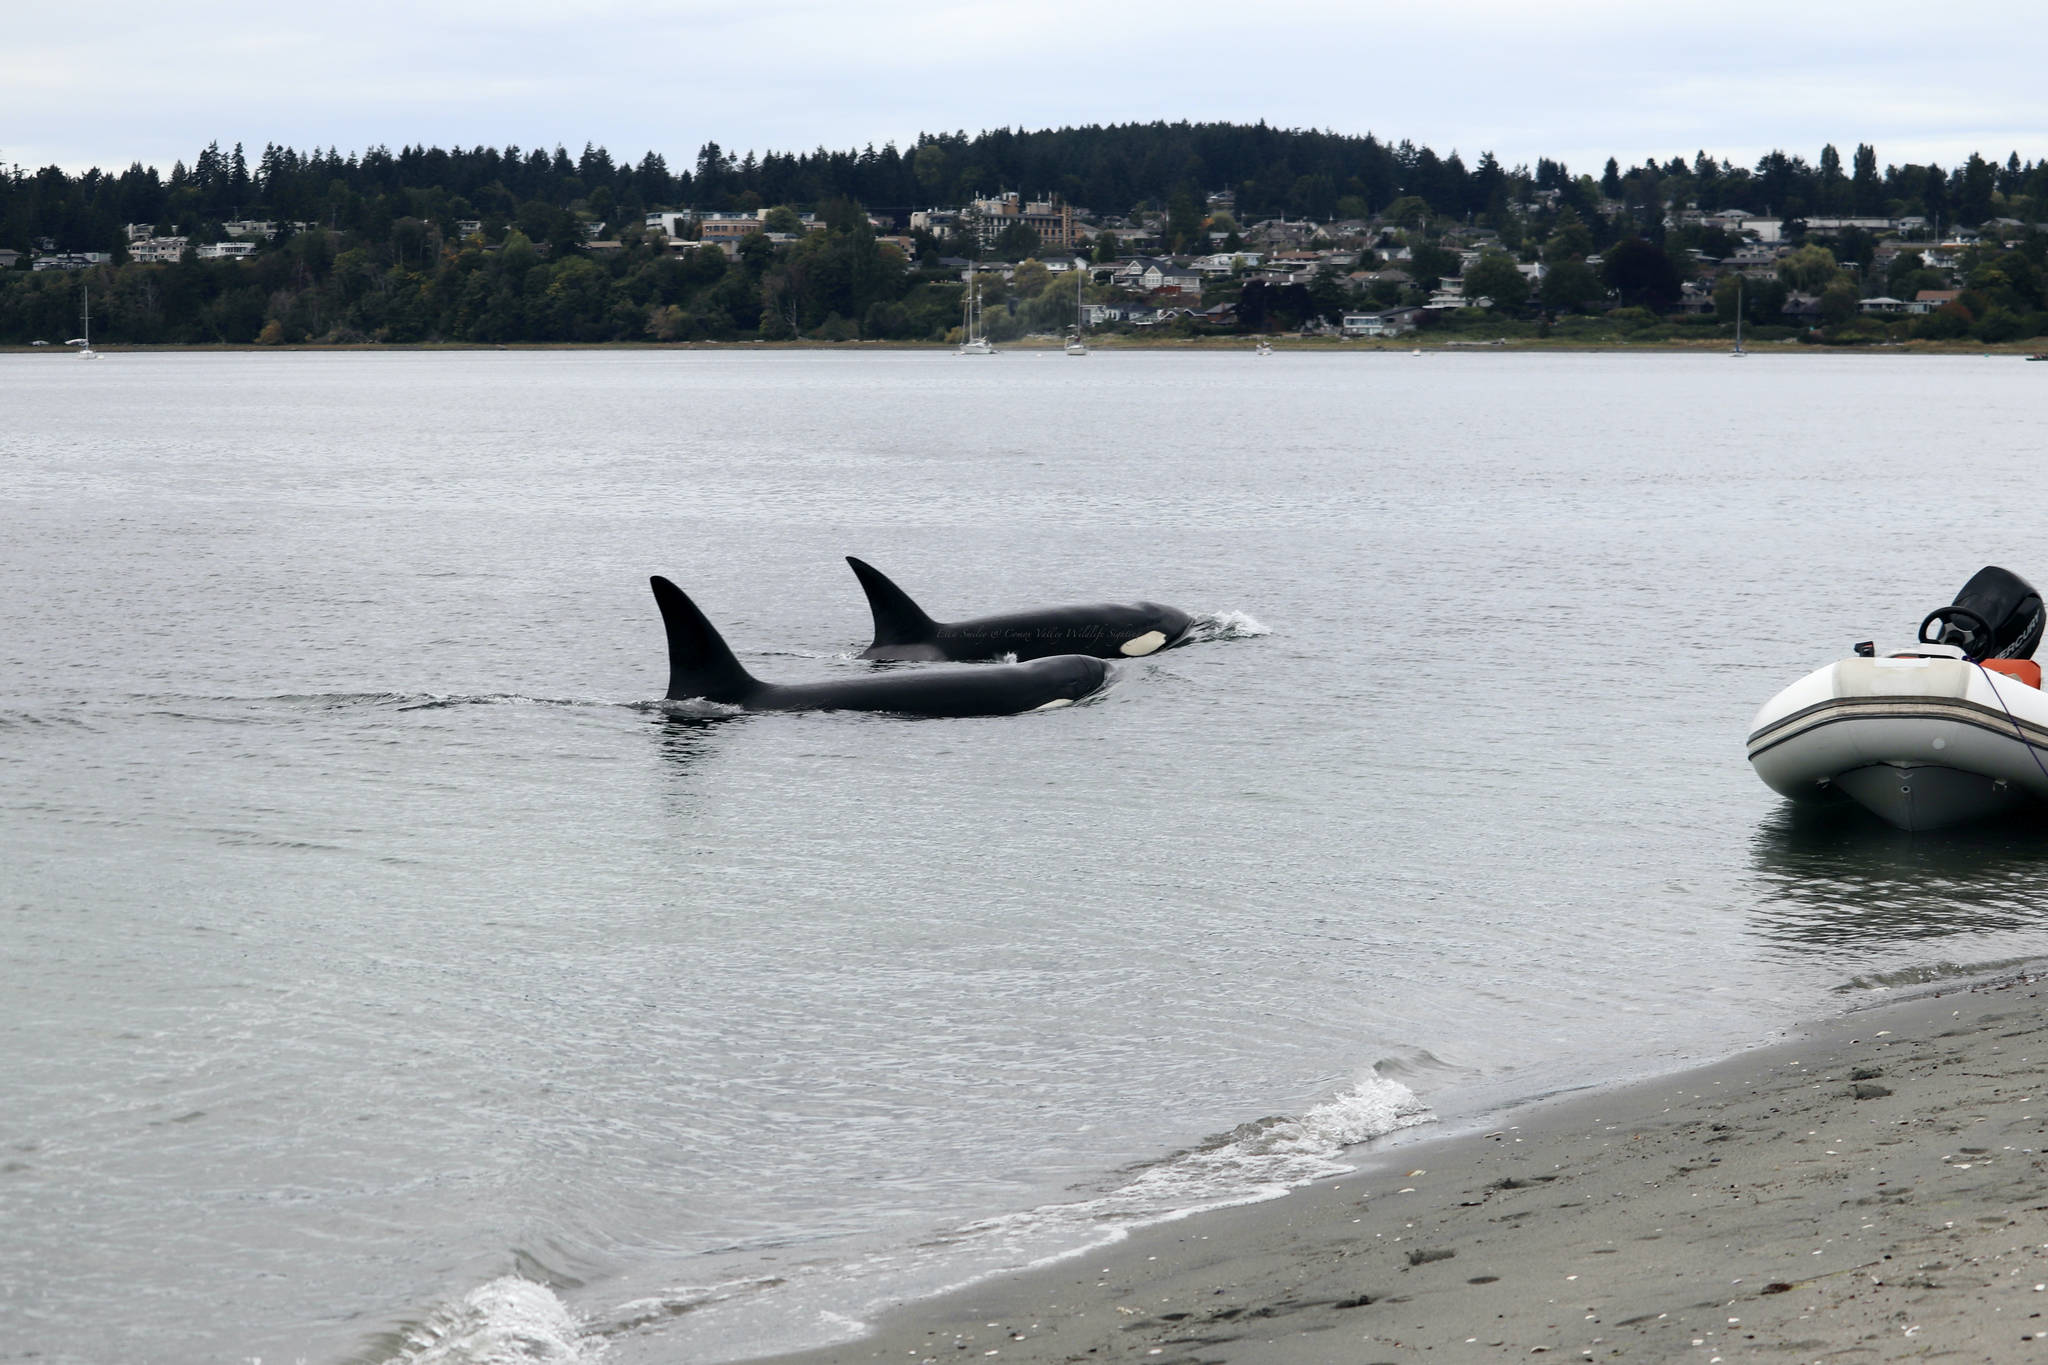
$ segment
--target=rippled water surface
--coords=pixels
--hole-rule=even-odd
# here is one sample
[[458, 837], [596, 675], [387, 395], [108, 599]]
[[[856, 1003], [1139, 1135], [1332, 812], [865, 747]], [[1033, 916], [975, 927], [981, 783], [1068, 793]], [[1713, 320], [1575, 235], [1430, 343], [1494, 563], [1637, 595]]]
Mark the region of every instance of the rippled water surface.
[[[879, 1302], [1085, 1243], [1134, 1218], [1272, 1189], [1328, 1169], [1346, 1143], [1464, 1105], [1670, 1067], [1753, 1043], [1876, 984], [2048, 950], [2037, 825], [1908, 838], [1838, 817], [1795, 821], [1742, 761], [1757, 704], [1859, 638], [1899, 639], [1984, 562], [2048, 578], [2025, 496], [2039, 465], [2048, 378], [2008, 358], [1122, 354], [692, 354], [641, 352], [0, 357], [0, 1328], [0, 1357], [44, 1360], [713, 1360], [840, 1335]], [[996, 720], [924, 721], [831, 714], [696, 719], [657, 704], [668, 672], [649, 573], [688, 589], [755, 672], [783, 682], [859, 674], [868, 619], [845, 553], [870, 559], [942, 617], [1073, 600], [1154, 598], [1206, 615], [1217, 638], [1123, 665], [1107, 695], [1072, 710]]]

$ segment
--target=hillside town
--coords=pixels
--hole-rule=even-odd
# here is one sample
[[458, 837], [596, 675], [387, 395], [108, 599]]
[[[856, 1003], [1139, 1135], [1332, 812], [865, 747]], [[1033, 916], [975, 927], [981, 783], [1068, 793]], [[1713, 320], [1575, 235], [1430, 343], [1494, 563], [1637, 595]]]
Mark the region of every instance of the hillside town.
[[[1555, 162], [1508, 172], [1486, 157], [1474, 171], [1411, 148], [1382, 149], [1363, 140], [1404, 178], [1374, 193], [1327, 194], [1302, 178], [1280, 202], [1323, 206], [1325, 212], [1253, 212], [1274, 202], [1253, 180], [1201, 194], [1185, 186], [1112, 214], [1052, 192], [999, 191], [921, 206], [879, 207], [845, 196], [771, 203], [753, 186], [796, 171], [707, 153], [693, 175], [614, 166], [600, 153], [493, 159], [494, 181], [460, 195], [443, 187], [350, 189], [329, 171], [387, 180], [405, 163], [296, 161], [272, 147], [254, 172], [218, 154], [154, 190], [167, 218], [95, 229], [97, 242], [41, 235], [0, 255], [0, 339], [25, 341], [62, 328], [77, 306], [50, 277], [99, 271], [100, 333], [109, 340], [294, 344], [556, 341], [957, 341], [969, 282], [989, 339], [1117, 334], [1152, 340], [1238, 334], [1377, 341], [1432, 330], [1447, 339], [1679, 340], [1720, 335], [1741, 319], [1754, 338], [1844, 346], [1970, 340], [1994, 343], [2048, 334], [2048, 236], [2041, 230], [2042, 164], [1972, 160], [1962, 169], [1875, 167], [1874, 153], [1858, 147], [1853, 180], [1829, 147], [1817, 171], [1796, 158], [1765, 159], [1753, 173], [1707, 159], [1573, 177]], [[249, 204], [314, 210], [317, 216], [247, 215]], [[700, 193], [649, 205], [641, 186]], [[533, 176], [531, 200], [507, 184], [514, 169]], [[1333, 188], [1372, 189], [1366, 170]], [[315, 191], [293, 194], [294, 173]]]

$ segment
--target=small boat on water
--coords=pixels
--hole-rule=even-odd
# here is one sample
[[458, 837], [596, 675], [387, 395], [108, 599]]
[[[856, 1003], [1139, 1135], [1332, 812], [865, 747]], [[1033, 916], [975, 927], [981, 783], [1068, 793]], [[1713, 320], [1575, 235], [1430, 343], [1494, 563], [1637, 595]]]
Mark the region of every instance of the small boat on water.
[[81, 312], [82, 336], [65, 341], [66, 345], [79, 347], [77, 353], [81, 358], [92, 360], [99, 359], [99, 353], [92, 349], [90, 339], [89, 285], [82, 285]]
[[1973, 576], [1951, 604], [1928, 613], [1911, 647], [1880, 657], [1871, 641], [1858, 644], [1853, 656], [1830, 663], [1783, 690], [1760, 709], [1751, 725], [1747, 754], [1762, 781], [1789, 799], [1805, 802], [1847, 797], [1903, 830], [1932, 830], [2002, 813], [2029, 801], [2048, 801], [2048, 694], [2042, 693], [2042, 667], [2030, 658], [2041, 641], [2045, 616], [2042, 597], [2025, 579], [1990, 565]]
[[1261, 357], [1274, 355], [1274, 351], [1269, 341], [1262, 337], [1258, 342], [1255, 348], [1254, 354]]
[[1085, 339], [1086, 323], [1085, 297], [1084, 293], [1087, 274], [1084, 264], [1077, 258], [1074, 268], [1077, 279], [1077, 306], [1075, 326], [1064, 347], [1065, 354], [1070, 357], [1085, 357], [1090, 353]]
[[955, 353], [962, 356], [996, 355], [995, 347], [982, 330], [982, 310], [978, 277], [971, 264], [966, 276], [963, 294], [963, 339]]

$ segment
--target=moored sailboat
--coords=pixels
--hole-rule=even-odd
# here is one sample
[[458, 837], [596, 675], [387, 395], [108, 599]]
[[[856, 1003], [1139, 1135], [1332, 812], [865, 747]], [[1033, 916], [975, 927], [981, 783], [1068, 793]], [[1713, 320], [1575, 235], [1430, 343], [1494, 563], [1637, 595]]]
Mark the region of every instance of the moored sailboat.
[[89, 337], [90, 329], [89, 294], [89, 286], [82, 281], [82, 294], [81, 311], [82, 333], [81, 337], [67, 340], [66, 344], [79, 347], [78, 356], [87, 359], [99, 359], [99, 354], [91, 348]]
[[1085, 358], [1090, 353], [1085, 338], [1085, 303], [1084, 292], [1087, 273], [1085, 265], [1078, 258], [1074, 266], [1077, 279], [1077, 295], [1075, 327], [1064, 347], [1065, 355]]
[[964, 356], [994, 355], [996, 351], [992, 344], [982, 332], [982, 316], [977, 271], [970, 265], [966, 277], [966, 288], [963, 295], [963, 339], [955, 354]]

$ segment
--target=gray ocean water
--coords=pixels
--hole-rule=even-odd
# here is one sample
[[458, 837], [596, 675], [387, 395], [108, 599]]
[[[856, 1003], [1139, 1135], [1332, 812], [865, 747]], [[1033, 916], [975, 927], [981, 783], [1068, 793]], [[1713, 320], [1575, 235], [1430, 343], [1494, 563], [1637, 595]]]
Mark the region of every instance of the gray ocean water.
[[[44, 1362], [715, 1361], [844, 1336], [882, 1303], [1084, 1245], [1174, 1209], [1252, 1197], [1337, 1168], [1348, 1144], [1403, 1125], [1718, 1056], [1924, 975], [2048, 952], [2048, 845], [2035, 825], [1909, 838], [1853, 820], [1794, 821], [1742, 759], [1755, 706], [1860, 638], [1898, 641], [1985, 562], [2048, 579], [2030, 492], [2041, 464], [2048, 375], [2008, 358], [1141, 354], [628, 353], [40, 355], [0, 358], [0, 1358]], [[1204, 614], [1205, 641], [1121, 666], [1108, 694], [1072, 710], [989, 721], [771, 714], [702, 721], [660, 705], [667, 659], [646, 576], [662, 572], [692, 593], [754, 671], [780, 681], [857, 674], [868, 620], [845, 553], [877, 564], [942, 617], [1071, 600], [1154, 598]]]

